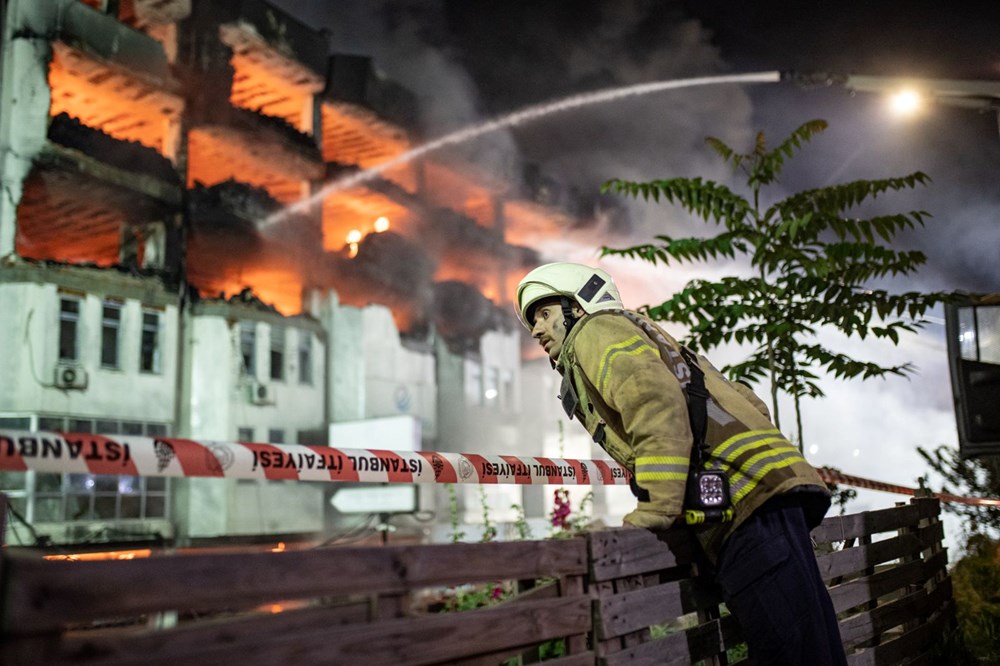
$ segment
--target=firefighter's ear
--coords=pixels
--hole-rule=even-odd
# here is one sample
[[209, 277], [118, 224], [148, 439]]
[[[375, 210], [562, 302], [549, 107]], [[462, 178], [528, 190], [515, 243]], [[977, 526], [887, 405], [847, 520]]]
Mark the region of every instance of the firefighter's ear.
[[572, 305], [572, 312], [574, 316], [578, 318], [583, 317], [586, 313], [575, 300]]

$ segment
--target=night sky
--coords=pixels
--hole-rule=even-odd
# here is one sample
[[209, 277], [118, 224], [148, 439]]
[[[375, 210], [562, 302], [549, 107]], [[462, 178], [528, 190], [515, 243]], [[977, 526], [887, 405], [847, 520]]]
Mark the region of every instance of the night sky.
[[[420, 131], [429, 139], [527, 105], [603, 88], [686, 77], [776, 70], [886, 76], [1000, 80], [1000, 3], [882, 2], [805, 3], [768, 1], [692, 0], [684, 2], [616, 1], [397, 2], [301, 0], [277, 3], [308, 24], [329, 29], [334, 51], [372, 55], [383, 72], [415, 91], [420, 103]], [[804, 121], [821, 117], [831, 124], [788, 167], [775, 198], [809, 187], [923, 171], [933, 178], [931, 186], [879, 199], [871, 212], [927, 211], [933, 216], [925, 229], [898, 238], [899, 246], [925, 250], [929, 263], [915, 278], [889, 287], [1000, 292], [1000, 136], [996, 115], [935, 105], [918, 117], [902, 120], [889, 115], [881, 96], [835, 88], [803, 89], [789, 83], [683, 89], [570, 112], [480, 139], [459, 149], [460, 156], [516, 178], [525, 163], [537, 164], [580, 192], [596, 194], [601, 183], [613, 176], [641, 180], [680, 176], [702, 176], [738, 186], [739, 182], [704, 145], [704, 136], [713, 135], [746, 152], [759, 129], [777, 142]], [[914, 379], [824, 384], [828, 399], [807, 403], [804, 415], [809, 459], [855, 474], [910, 486], [926, 469], [914, 448], [957, 443], [942, 326], [933, 323], [897, 347], [832, 339], [839, 350], [888, 364], [913, 362], [920, 370]], [[629, 225], [592, 224], [535, 247], [548, 259], [597, 262], [597, 248], [649, 240], [654, 233], [689, 235], [708, 231], [676, 209], [622, 203], [630, 209]], [[720, 276], [740, 267], [705, 264], [658, 270], [606, 261], [620, 281], [627, 306], [660, 301], [693, 276]], [[864, 492], [851, 511], [892, 504], [899, 496]], [[723, 350], [711, 355], [719, 365], [738, 359], [739, 350]]]

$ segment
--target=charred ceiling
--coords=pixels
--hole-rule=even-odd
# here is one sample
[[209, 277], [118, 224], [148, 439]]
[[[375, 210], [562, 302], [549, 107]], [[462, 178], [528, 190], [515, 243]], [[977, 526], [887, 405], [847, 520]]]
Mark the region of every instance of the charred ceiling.
[[51, 118], [48, 130], [48, 138], [52, 142], [77, 151], [91, 158], [134, 175], [145, 175], [162, 181], [176, 187], [181, 185], [179, 175], [171, 162], [154, 149], [141, 142], [122, 140], [63, 112]]
[[424, 337], [433, 326], [456, 352], [474, 349], [482, 332], [504, 324], [513, 278], [541, 260], [525, 245], [574, 225], [571, 195], [539, 174], [527, 173], [524, 184], [439, 158], [401, 164], [362, 184], [334, 192], [309, 209], [271, 221], [274, 214], [308, 197], [332, 180], [395, 159], [414, 148], [415, 97], [380, 74], [368, 57], [329, 54], [328, 38], [260, 0], [122, 0], [110, 14], [107, 3], [71, 3], [65, 24], [51, 33], [51, 62], [40, 61], [51, 91], [48, 140], [27, 177], [17, 214], [16, 251], [25, 258], [112, 267], [159, 267], [164, 274], [183, 274], [191, 290], [202, 298], [275, 309], [285, 316], [300, 313], [308, 290], [335, 290], [345, 305], [389, 305], [401, 331], [412, 338]]

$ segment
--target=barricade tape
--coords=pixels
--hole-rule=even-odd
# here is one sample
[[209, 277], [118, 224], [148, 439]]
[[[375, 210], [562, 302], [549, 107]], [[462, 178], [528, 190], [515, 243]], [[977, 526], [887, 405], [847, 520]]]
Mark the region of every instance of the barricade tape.
[[611, 460], [581, 460], [484, 454], [337, 448], [333, 447], [191, 440], [172, 438], [0, 430], [0, 470], [166, 477], [203, 477], [274, 480], [415, 483], [600, 485], [628, 485], [630, 474], [626, 468]]
[[816, 468], [824, 482], [848, 485], [855, 487], [913, 496], [921, 492], [928, 492], [928, 494], [945, 502], [958, 503], [975, 506], [989, 506], [1000, 507], [1000, 499], [982, 498], [955, 495], [948, 493], [936, 493], [915, 488], [897, 485], [846, 474], [827, 467]]
[[[406, 483], [425, 483], [550, 485], [627, 485], [631, 474], [626, 468], [611, 460], [588, 460], [484, 454], [337, 448], [333, 447], [191, 440], [175, 438], [0, 430], [0, 470], [162, 477], [201, 477], [261, 480], [340, 481]], [[817, 470], [824, 482], [914, 496], [919, 490], [851, 475], [822, 466]], [[942, 501], [982, 506], [1000, 506], [1000, 499], [966, 497], [943, 493], [932, 493]]]

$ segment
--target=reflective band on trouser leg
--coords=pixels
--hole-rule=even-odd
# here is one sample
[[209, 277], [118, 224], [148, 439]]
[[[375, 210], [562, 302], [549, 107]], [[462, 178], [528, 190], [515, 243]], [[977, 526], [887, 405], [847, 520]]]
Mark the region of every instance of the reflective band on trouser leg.
[[688, 457], [678, 456], [645, 456], [636, 458], [635, 465], [635, 475], [637, 482], [665, 480], [686, 480], [688, 472], [689, 462]]

